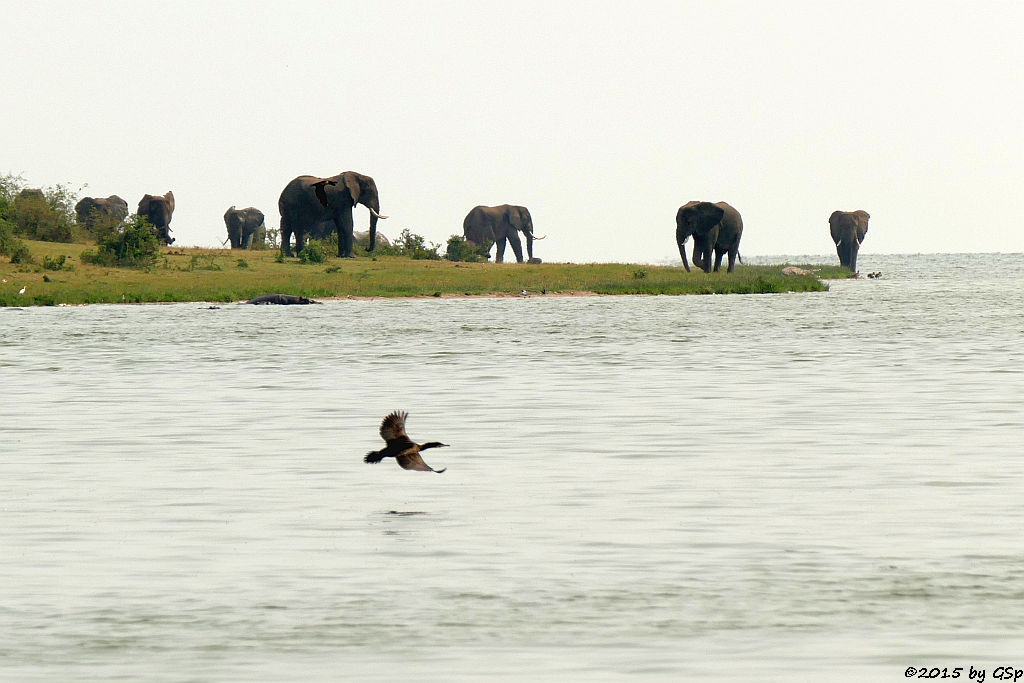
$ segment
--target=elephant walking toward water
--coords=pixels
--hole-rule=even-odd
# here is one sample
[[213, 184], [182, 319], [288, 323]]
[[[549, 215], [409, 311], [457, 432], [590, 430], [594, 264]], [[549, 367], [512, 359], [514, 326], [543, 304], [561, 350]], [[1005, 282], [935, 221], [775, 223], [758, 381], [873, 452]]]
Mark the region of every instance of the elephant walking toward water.
[[526, 238], [529, 263], [538, 263], [533, 254], [533, 240], [542, 240], [545, 236], [535, 237], [533, 230], [533, 223], [529, 210], [525, 207], [506, 204], [492, 207], [484, 206], [475, 206], [464, 219], [464, 236], [466, 240], [489, 252], [492, 242], [497, 244], [495, 263], [503, 263], [506, 241], [510, 244], [518, 262], [523, 263], [522, 245], [517, 232], [522, 232]]
[[[261, 228], [265, 229], [264, 222], [264, 214], [258, 209], [251, 207], [239, 210], [232, 206], [224, 213], [224, 219], [228, 236], [232, 249], [250, 249], [256, 236], [261, 232]], [[262, 238], [258, 241], [263, 242]]]
[[834, 211], [829, 218], [830, 231], [841, 264], [856, 273], [857, 269], [856, 263], [860, 245], [865, 238], [870, 216], [866, 211], [857, 210], [852, 212], [840, 211]]
[[375, 248], [377, 219], [387, 219], [379, 213], [380, 208], [378, 192], [373, 178], [351, 171], [347, 171], [329, 178], [322, 178], [306, 175], [297, 177], [287, 184], [279, 199], [281, 243], [283, 255], [292, 256], [291, 235], [295, 234], [295, 252], [299, 253], [304, 247], [307, 233], [312, 233], [319, 223], [330, 221], [338, 232], [338, 257], [354, 257], [353, 247], [354, 243], [352, 211], [356, 204], [362, 204], [370, 210], [370, 252]]
[[138, 205], [137, 215], [145, 217], [156, 230], [158, 239], [163, 245], [170, 245], [176, 240], [170, 236], [170, 230], [169, 226], [175, 205], [173, 192], [169, 191], [160, 197], [147, 194], [141, 199]]
[[106, 198], [83, 197], [75, 206], [77, 222], [91, 232], [100, 227], [115, 226], [128, 216], [128, 205], [126, 201], [117, 195], [112, 195]]
[[743, 229], [742, 219], [738, 211], [726, 202], [713, 203], [697, 201], [692, 201], [678, 208], [676, 218], [676, 241], [685, 269], [690, 271], [685, 251], [686, 241], [692, 236], [694, 240], [693, 253], [694, 265], [708, 273], [712, 271], [711, 256], [714, 250], [714, 270], [719, 271], [723, 256], [728, 254], [728, 265], [727, 272], [733, 272], [736, 259], [739, 257], [739, 245]]

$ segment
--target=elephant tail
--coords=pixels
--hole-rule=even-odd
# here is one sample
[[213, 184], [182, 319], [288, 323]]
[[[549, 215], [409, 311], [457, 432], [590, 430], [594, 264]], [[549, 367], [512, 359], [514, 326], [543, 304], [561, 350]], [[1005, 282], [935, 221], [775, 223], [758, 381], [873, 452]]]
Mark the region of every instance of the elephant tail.
[[382, 451], [369, 451], [364, 458], [364, 462], [372, 464], [378, 463], [385, 457]]

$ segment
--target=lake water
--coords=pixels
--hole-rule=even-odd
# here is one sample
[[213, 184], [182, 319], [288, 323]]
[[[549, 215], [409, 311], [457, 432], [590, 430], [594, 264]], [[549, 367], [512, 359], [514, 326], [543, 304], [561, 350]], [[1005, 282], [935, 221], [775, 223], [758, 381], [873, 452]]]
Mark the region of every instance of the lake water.
[[[220, 305], [91, 306], [0, 311], [0, 679], [16, 681], [544, 680], [899, 681], [910, 667], [984, 668], [993, 681], [1000, 665], [1024, 668], [1024, 255], [880, 256], [864, 253], [861, 272], [883, 271], [883, 279], [833, 282], [827, 294], [342, 301], [303, 307]], [[411, 438], [451, 444], [423, 455], [442, 475], [362, 463], [362, 455], [383, 445], [376, 433], [382, 416], [394, 408], [408, 410]]]

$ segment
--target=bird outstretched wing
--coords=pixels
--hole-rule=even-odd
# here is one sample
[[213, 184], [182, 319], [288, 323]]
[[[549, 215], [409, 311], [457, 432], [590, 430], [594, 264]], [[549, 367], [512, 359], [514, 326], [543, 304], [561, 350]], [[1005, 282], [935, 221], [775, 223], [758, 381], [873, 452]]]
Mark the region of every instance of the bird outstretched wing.
[[395, 457], [401, 468], [408, 470], [427, 471], [431, 471], [439, 473], [443, 473], [446, 469], [435, 470], [425, 463], [418, 453], [405, 453]]
[[407, 437], [405, 429], [405, 421], [407, 417], [407, 412], [396, 410], [385, 417], [382, 422], [380, 428], [380, 435], [385, 441], [389, 442], [397, 438]]

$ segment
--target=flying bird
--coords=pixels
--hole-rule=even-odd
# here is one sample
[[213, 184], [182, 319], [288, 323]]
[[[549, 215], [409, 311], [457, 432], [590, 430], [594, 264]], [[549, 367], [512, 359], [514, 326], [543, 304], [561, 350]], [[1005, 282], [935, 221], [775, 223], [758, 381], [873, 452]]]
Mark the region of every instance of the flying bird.
[[407, 435], [405, 429], [405, 421], [408, 415], [406, 411], [394, 411], [383, 419], [380, 428], [380, 434], [387, 444], [383, 450], [368, 452], [364, 458], [364, 462], [373, 464], [379, 462], [387, 457], [395, 457], [400, 467], [407, 470], [428, 471], [443, 473], [446, 469], [435, 470], [425, 463], [419, 454], [422, 450], [449, 445], [438, 442], [427, 442], [423, 444], [416, 444]]

